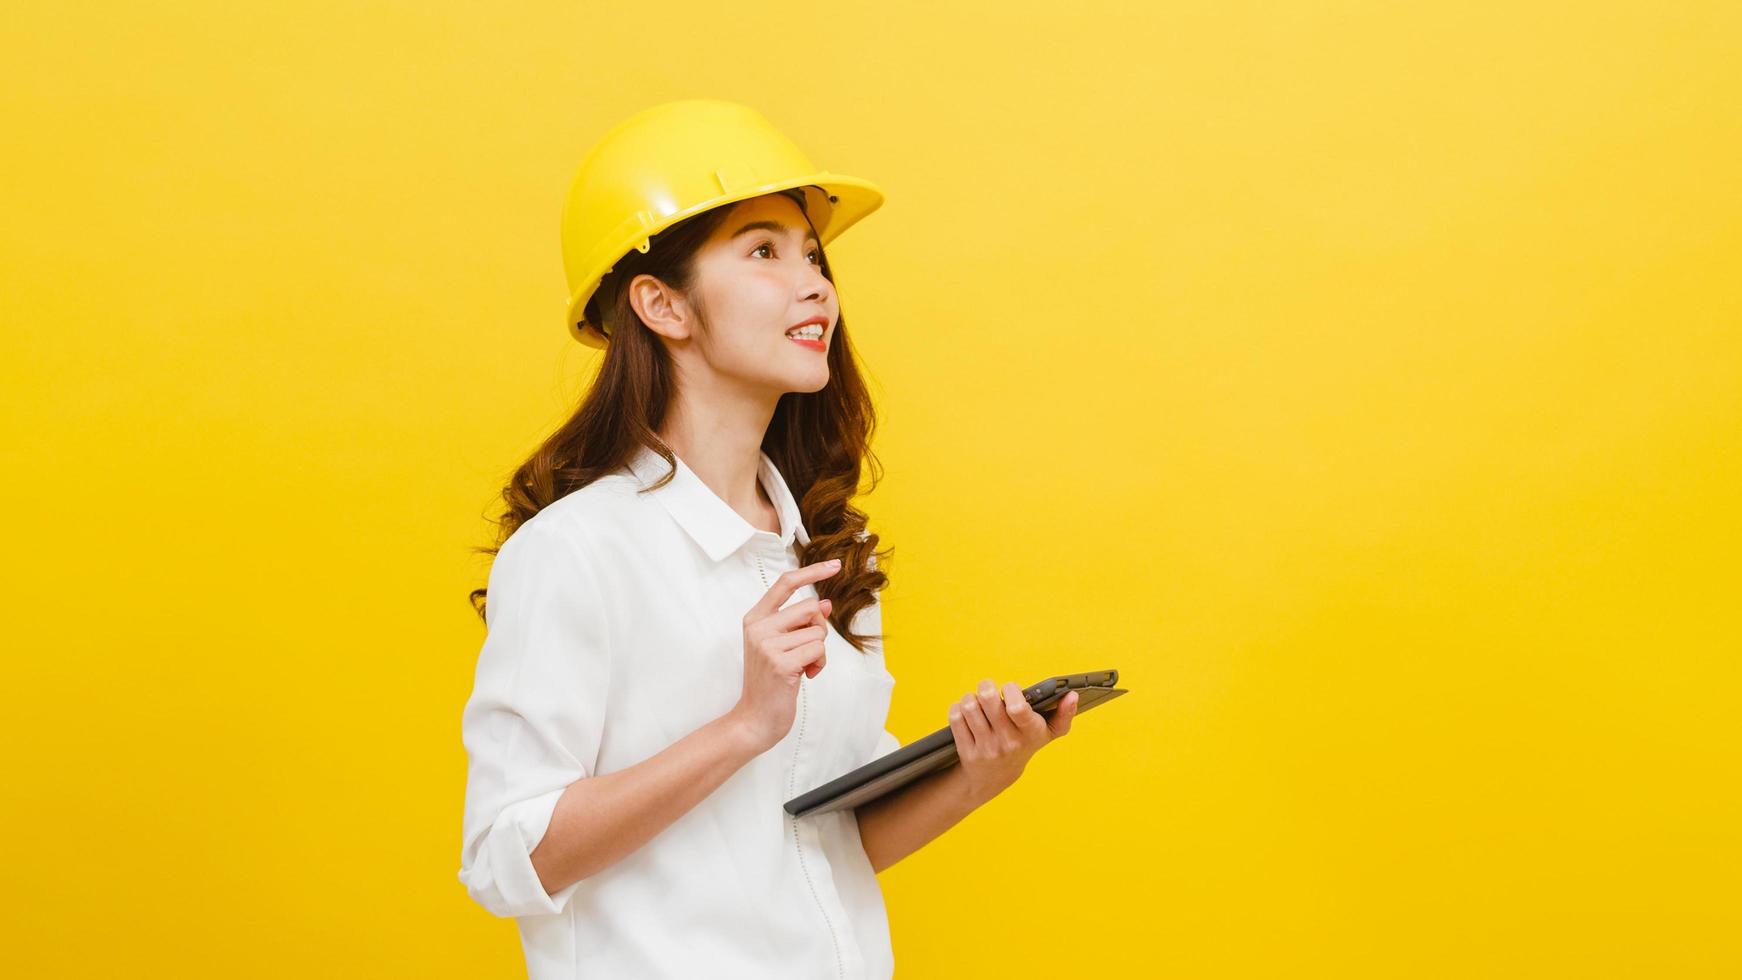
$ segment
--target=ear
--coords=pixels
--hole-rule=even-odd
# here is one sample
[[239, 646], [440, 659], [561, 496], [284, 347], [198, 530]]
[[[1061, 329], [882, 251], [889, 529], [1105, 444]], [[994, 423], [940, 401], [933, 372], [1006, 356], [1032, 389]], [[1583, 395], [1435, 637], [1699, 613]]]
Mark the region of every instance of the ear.
[[682, 295], [654, 276], [645, 273], [634, 277], [628, 288], [628, 299], [635, 313], [650, 330], [670, 340], [688, 340], [693, 332], [694, 319], [692, 311]]

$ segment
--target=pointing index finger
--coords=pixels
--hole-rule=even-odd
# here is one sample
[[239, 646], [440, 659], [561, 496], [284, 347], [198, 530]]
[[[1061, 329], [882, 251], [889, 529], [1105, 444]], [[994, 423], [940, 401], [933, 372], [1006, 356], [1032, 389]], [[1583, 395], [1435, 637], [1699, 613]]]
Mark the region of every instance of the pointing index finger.
[[762, 619], [778, 611], [800, 586], [822, 580], [837, 572], [841, 566], [838, 558], [785, 572], [779, 575], [766, 593], [751, 609], [752, 619]]

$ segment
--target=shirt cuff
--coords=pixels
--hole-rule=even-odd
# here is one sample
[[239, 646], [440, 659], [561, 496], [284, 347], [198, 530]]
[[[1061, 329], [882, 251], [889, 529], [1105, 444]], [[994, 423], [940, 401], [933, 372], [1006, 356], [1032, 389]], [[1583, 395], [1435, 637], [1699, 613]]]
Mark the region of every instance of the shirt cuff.
[[579, 880], [551, 895], [546, 893], [530, 860], [530, 854], [547, 832], [557, 802], [567, 787], [563, 787], [505, 807], [495, 821], [484, 843], [485, 856], [505, 915], [514, 916], [556, 914], [565, 910], [569, 898], [579, 886]]

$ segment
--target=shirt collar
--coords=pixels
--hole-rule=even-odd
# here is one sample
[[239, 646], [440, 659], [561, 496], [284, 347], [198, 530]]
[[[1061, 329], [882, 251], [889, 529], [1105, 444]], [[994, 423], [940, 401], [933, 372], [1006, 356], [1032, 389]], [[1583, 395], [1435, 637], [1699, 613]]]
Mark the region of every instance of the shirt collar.
[[[674, 452], [676, 471], [669, 483], [651, 492], [674, 519], [715, 562], [738, 550], [759, 531], [709, 488]], [[784, 479], [767, 453], [759, 450], [759, 480], [779, 512], [782, 545], [790, 545], [795, 536], [801, 545], [808, 545], [811, 539], [803, 525], [798, 507]], [[650, 447], [640, 445], [632, 454], [627, 469], [645, 487], [657, 482], [669, 469], [662, 458]]]

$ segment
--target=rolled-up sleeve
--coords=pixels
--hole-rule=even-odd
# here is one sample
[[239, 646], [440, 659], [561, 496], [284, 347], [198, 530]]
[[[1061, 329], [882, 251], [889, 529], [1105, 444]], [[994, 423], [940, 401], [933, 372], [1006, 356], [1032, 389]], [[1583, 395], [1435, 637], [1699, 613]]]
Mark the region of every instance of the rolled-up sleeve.
[[486, 606], [487, 634], [478, 656], [473, 690], [462, 712], [462, 741], [468, 756], [460, 877], [471, 898], [501, 918], [562, 913], [580, 881], [551, 894], [544, 891], [529, 856], [547, 831], [558, 799], [569, 785], [595, 773], [611, 677], [608, 623], [580, 530], [533, 519], [520, 526], [500, 547], [490, 571]]

